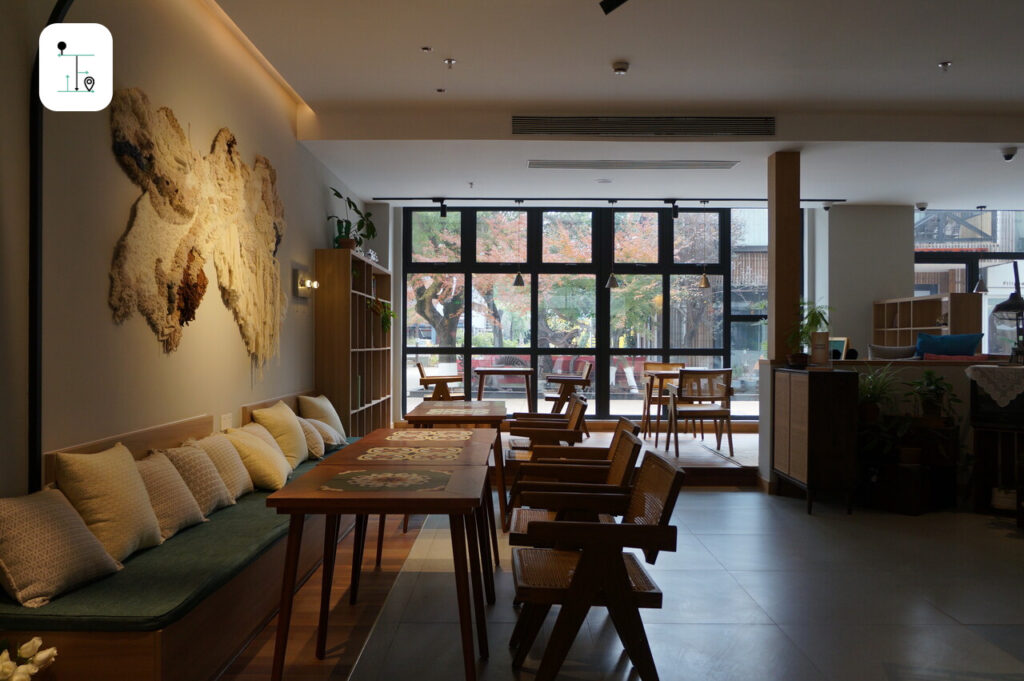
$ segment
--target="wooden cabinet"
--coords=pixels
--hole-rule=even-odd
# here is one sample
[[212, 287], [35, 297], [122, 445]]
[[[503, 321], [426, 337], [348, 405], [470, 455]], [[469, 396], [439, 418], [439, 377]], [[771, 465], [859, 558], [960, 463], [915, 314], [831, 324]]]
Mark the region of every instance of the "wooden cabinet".
[[857, 396], [858, 381], [856, 372], [778, 369], [775, 374], [774, 402], [773, 470], [780, 477], [806, 490], [808, 513], [817, 493], [825, 490], [842, 492], [850, 505], [857, 480], [856, 447]]
[[315, 294], [315, 375], [316, 389], [328, 397], [337, 410], [349, 436], [361, 436], [375, 429], [391, 426], [391, 358], [390, 335], [383, 332], [381, 322], [381, 302], [391, 302], [391, 275], [389, 271], [349, 249], [322, 249], [315, 252], [315, 276], [320, 285]]
[[873, 302], [873, 326], [872, 343], [878, 345], [903, 346], [916, 344], [918, 333], [926, 333], [936, 335], [951, 334], [980, 333], [982, 324], [982, 295], [977, 293], [950, 293], [952, 294], [882, 300]]

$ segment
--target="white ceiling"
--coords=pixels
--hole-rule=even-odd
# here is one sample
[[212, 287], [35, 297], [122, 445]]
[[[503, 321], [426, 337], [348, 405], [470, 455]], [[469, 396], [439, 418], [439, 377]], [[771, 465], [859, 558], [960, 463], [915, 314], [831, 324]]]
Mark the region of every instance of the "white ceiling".
[[[606, 17], [593, 0], [343, 0], [218, 0], [221, 7], [322, 119], [347, 109], [381, 113], [397, 123], [387, 133], [350, 130], [344, 125], [323, 126], [328, 133], [305, 143], [362, 198], [431, 196], [534, 197], [764, 197], [767, 157], [773, 150], [801, 150], [802, 196], [868, 203], [912, 203], [925, 200], [935, 208], [1024, 208], [1024, 159], [1004, 164], [998, 150], [1024, 141], [1024, 51], [1018, 46], [1024, 8], [1022, 0], [864, 0], [857, 2], [830, 0], [632, 0]], [[839, 113], [874, 117], [871, 132], [853, 133], [791, 124], [777, 141], [526, 141], [483, 135], [471, 140], [453, 125], [409, 141], [402, 116], [413, 126], [424, 111], [458, 118], [485, 106], [519, 113], [746, 114], [806, 119]], [[525, 169], [528, 159], [683, 159], [740, 161], [729, 171], [562, 171]], [[632, 64], [626, 77], [613, 76], [610, 63], [623, 58]], [[931, 118], [935, 131], [918, 135], [922, 118]], [[458, 61], [449, 71], [440, 60], [447, 56]], [[947, 73], [936, 67], [943, 59], [954, 63]]]

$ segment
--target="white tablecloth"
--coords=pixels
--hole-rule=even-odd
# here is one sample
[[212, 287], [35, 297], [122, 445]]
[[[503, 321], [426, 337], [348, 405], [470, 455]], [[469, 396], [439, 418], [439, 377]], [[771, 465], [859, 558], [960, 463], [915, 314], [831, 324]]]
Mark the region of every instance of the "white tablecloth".
[[971, 365], [966, 370], [967, 376], [978, 384], [985, 392], [989, 394], [1000, 407], [1005, 407], [1016, 397], [1024, 392], [1024, 366], [1013, 366]]

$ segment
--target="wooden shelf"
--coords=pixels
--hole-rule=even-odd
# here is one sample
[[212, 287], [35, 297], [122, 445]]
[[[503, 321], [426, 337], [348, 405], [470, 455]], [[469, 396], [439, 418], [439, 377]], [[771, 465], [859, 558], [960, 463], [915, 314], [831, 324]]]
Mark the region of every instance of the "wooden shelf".
[[328, 397], [336, 408], [349, 436], [361, 436], [375, 429], [391, 426], [391, 356], [390, 337], [381, 329], [381, 315], [367, 303], [377, 300], [391, 301], [391, 274], [385, 269], [348, 249], [323, 249], [316, 251], [316, 275], [320, 284], [315, 299], [316, 336], [315, 341], [315, 377], [317, 389]]
[[873, 303], [873, 324], [872, 343], [878, 345], [903, 346], [916, 344], [918, 333], [927, 333], [935, 335], [981, 333], [981, 293], [953, 293], [951, 294], [880, 300]]

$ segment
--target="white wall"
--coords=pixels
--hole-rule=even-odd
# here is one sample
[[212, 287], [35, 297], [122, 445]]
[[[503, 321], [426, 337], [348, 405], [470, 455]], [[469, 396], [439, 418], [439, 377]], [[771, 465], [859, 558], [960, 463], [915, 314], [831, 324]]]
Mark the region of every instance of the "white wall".
[[856, 348], [862, 358], [866, 358], [872, 325], [872, 302], [877, 299], [912, 296], [914, 276], [914, 208], [909, 206], [836, 205], [829, 210], [828, 227], [827, 303], [831, 306], [831, 335], [849, 337], [849, 347]]
[[[231, 312], [221, 303], [212, 264], [206, 268], [211, 284], [177, 351], [167, 355], [138, 313], [120, 326], [114, 324], [107, 300], [112, 253], [140, 193], [119, 167], [111, 150], [108, 112], [45, 114], [43, 382], [43, 448], [49, 449], [205, 413], [231, 413], [237, 423], [239, 405], [313, 386], [313, 305], [291, 295], [291, 268], [313, 266], [313, 249], [329, 246], [329, 184], [348, 194], [348, 188], [295, 139], [296, 104], [198, 0], [76, 0], [66, 20], [74, 22], [98, 21], [109, 28], [114, 38], [115, 88], [135, 86], [146, 92], [154, 106], [171, 108], [196, 148], [206, 154], [217, 129], [227, 126], [236, 135], [243, 160], [251, 164], [256, 153], [267, 157], [274, 166], [288, 229], [277, 253], [289, 306], [282, 328], [280, 352], [259, 375], [253, 371]], [[24, 134], [5, 134], [4, 154], [0, 154], [3, 294], [0, 379], [15, 405], [0, 418], [14, 419], [12, 428], [0, 427], [0, 495], [17, 493], [26, 487], [24, 367], [27, 350], [21, 337], [27, 320], [26, 269], [27, 237], [27, 118], [27, 96], [8, 98], [2, 110], [5, 131], [24, 130]], [[44, 17], [6, 11], [0, 26], [0, 44], [11, 93], [28, 92], [27, 68]]]

